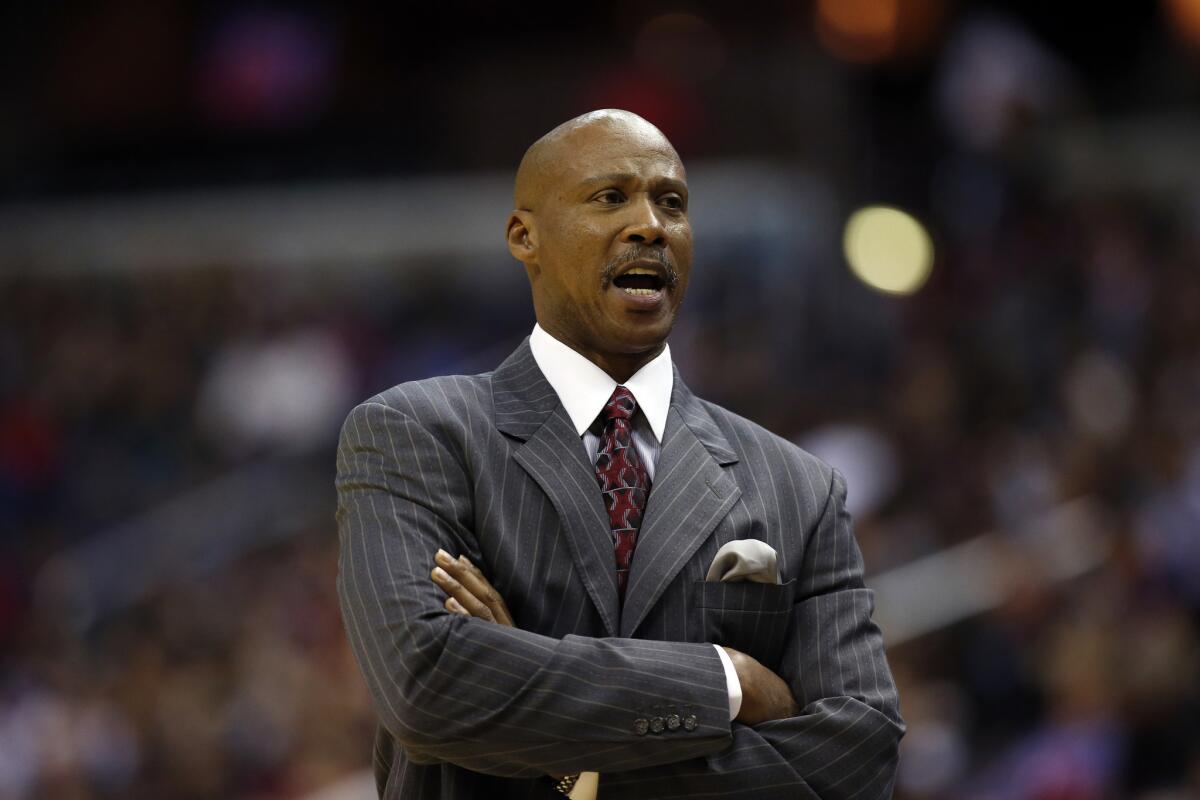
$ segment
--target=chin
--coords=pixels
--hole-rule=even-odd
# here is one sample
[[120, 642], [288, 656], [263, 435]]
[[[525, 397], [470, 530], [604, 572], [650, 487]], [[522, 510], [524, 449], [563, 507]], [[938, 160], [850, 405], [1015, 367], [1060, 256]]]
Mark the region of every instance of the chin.
[[619, 333], [616, 338], [629, 353], [640, 353], [657, 348], [664, 343], [672, 328], [671, 324], [655, 324], [657, 325], [627, 329]]

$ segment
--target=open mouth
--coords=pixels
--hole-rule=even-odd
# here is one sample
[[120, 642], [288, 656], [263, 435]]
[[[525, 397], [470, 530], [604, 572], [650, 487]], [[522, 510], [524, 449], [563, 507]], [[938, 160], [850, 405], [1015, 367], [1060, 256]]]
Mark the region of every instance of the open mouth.
[[650, 269], [636, 267], [629, 270], [613, 279], [613, 284], [628, 294], [636, 296], [652, 296], [661, 291], [665, 286], [665, 280], [656, 272]]

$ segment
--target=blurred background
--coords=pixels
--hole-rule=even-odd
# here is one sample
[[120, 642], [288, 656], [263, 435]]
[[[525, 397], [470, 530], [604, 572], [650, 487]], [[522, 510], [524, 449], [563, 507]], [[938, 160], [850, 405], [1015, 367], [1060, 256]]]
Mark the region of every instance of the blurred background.
[[334, 443], [353, 403], [405, 379], [491, 370], [533, 326], [527, 283], [502, 241], [512, 174], [526, 146], [556, 123], [595, 107], [629, 108], [661, 126], [688, 163], [698, 252], [691, 291], [670, 345], [691, 388], [812, 450], [843, 471], [908, 725], [896, 797], [1176, 800], [1200, 795], [1200, 0], [1119, 3], [856, 0], [555, 4], [194, 3], [176, 0], [8, 4], [0, 14], [0, 736], [0, 798], [371, 798], [368, 772], [373, 713], [342, 632], [335, 592]]

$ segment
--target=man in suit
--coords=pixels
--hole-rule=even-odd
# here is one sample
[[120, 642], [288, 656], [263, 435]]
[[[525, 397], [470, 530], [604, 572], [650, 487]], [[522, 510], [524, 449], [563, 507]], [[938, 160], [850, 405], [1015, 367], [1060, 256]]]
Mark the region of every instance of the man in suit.
[[[382, 798], [560, 797], [580, 771], [598, 772], [604, 797], [878, 798], [890, 796], [903, 726], [847, 512], [842, 476], [794, 445], [691, 393], [680, 379], [665, 342], [686, 289], [693, 254], [685, 171], [672, 146], [654, 126], [630, 113], [602, 110], [566, 122], [532, 145], [519, 167], [507, 242], [530, 280], [537, 323], [531, 336], [494, 372], [405, 383], [363, 402], [346, 419], [338, 454], [339, 587], [347, 633], [382, 722], [376, 745], [376, 778]], [[721, 545], [742, 540], [764, 547], [776, 557], [779, 583], [705, 581]]]

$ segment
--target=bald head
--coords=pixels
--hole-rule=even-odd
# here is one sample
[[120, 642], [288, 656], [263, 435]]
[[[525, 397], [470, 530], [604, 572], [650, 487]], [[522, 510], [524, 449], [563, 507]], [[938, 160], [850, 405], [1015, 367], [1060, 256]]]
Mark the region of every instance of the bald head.
[[518, 168], [514, 189], [514, 204], [517, 209], [536, 211], [541, 198], [561, 182], [565, 168], [578, 158], [582, 149], [597, 145], [624, 145], [631, 149], [650, 148], [668, 152], [678, 162], [678, 155], [663, 133], [651, 123], [634, 113], [618, 109], [603, 109], [585, 113], [559, 125], [534, 142], [527, 150]]
[[523, 264], [530, 282], [535, 313], [541, 328], [597, 365], [620, 383], [661, 351], [687, 287], [692, 255], [686, 176], [678, 155], [661, 131], [637, 115], [620, 110], [601, 110], [582, 115], [555, 128], [529, 147], [521, 163], [515, 183], [515, 208], [509, 215], [506, 236], [511, 254]]

